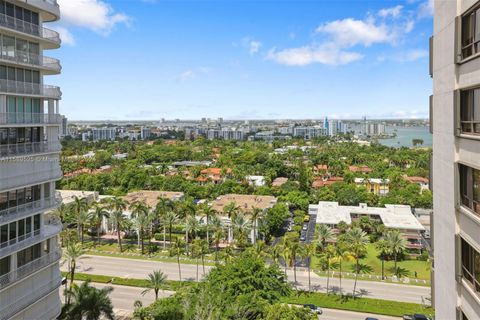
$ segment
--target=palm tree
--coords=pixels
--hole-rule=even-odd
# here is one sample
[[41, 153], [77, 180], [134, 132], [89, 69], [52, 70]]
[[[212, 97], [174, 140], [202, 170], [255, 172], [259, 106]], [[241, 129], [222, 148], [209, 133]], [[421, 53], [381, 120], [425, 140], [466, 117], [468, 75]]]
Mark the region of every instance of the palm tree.
[[355, 278], [353, 291], [353, 295], [355, 298], [355, 294], [358, 277], [359, 271], [360, 271], [359, 266], [359, 262], [361, 257], [366, 251], [366, 247], [369, 242], [369, 239], [366, 233], [359, 228], [353, 228], [349, 230], [344, 234], [344, 240], [347, 244], [350, 252], [355, 260], [356, 264], [355, 269], [356, 270], [355, 274]]
[[[71, 207], [72, 209], [73, 219], [77, 224], [77, 231], [79, 238], [82, 238], [82, 243], [83, 241], [83, 235], [81, 231], [82, 226], [77, 222], [80, 218], [76, 218], [80, 216], [82, 212], [88, 212], [89, 205], [86, 199], [87, 198], [80, 198], [76, 196], [75, 197]], [[84, 220], [81, 219], [79, 220], [83, 222]]]
[[273, 262], [273, 263], [278, 265], [280, 258], [282, 255], [282, 249], [281, 245], [277, 243], [277, 244], [271, 247], [270, 246], [269, 255]]
[[322, 224], [320, 224], [318, 228], [318, 238], [321, 249], [323, 251], [325, 248], [326, 243], [331, 241], [335, 239], [334, 234], [332, 230], [329, 226]]
[[239, 209], [239, 208], [236, 204], [236, 203], [232, 201], [223, 208], [223, 211], [229, 219], [231, 219], [238, 213]]
[[155, 300], [158, 300], [158, 295], [159, 291], [166, 283], [167, 278], [162, 271], [158, 270], [154, 271], [148, 275], [147, 282], [147, 289], [146, 289], [140, 293], [144, 295], [149, 292], [149, 291], [154, 290], [155, 296]]
[[183, 242], [180, 238], [176, 238], [175, 242], [171, 243], [170, 252], [170, 256], [175, 256], [177, 257], [177, 261], [179, 274], [179, 281], [183, 280], [182, 279], [181, 274], [180, 257], [184, 251], [184, 246]]
[[64, 224], [70, 212], [71, 212], [71, 208], [67, 206], [63, 203], [61, 203], [54, 211], [54, 215], [58, 217], [61, 221], [63, 225]]
[[386, 279], [385, 278], [385, 274], [384, 270], [385, 270], [384, 266], [385, 262], [385, 259], [388, 254], [390, 254], [390, 249], [389, 245], [386, 240], [382, 238], [377, 242], [375, 244], [376, 247], [379, 252], [380, 257], [382, 266], [382, 280]]
[[195, 239], [198, 231], [199, 231], [200, 227], [199, 221], [197, 220], [195, 216], [188, 216], [186, 220], [185, 227], [185, 231], [186, 247], [187, 245], [186, 249], [187, 255], [189, 250], [188, 251], [189, 235], [191, 233], [193, 233]]
[[351, 254], [347, 249], [347, 247], [343, 242], [339, 241], [334, 248], [335, 250], [335, 254], [334, 261], [338, 263], [339, 271], [339, 284], [340, 294], [342, 291], [342, 270], [343, 262], [347, 262], [353, 260], [353, 256]]
[[203, 276], [205, 276], [205, 255], [208, 254], [209, 254], [209, 246], [206, 240], [200, 240], [199, 245], [199, 249], [198, 253], [199, 253], [201, 257], [202, 263]]
[[138, 214], [134, 220], [134, 225], [137, 230], [139, 244], [141, 247], [141, 254], [144, 254], [144, 234], [146, 227], [147, 229], [150, 222], [149, 221], [148, 216], [143, 214]]
[[110, 219], [112, 223], [115, 227], [117, 234], [117, 239], [120, 253], [121, 251], [122, 253], [121, 233], [121, 232], [125, 227], [128, 221], [126, 215], [120, 210], [116, 210], [111, 213], [110, 218]]
[[73, 217], [75, 222], [77, 225], [77, 232], [81, 241], [82, 245], [84, 241], [84, 229], [88, 224], [91, 220], [91, 213], [90, 213], [86, 210], [81, 210]]
[[333, 245], [328, 245], [324, 251], [323, 250], [322, 256], [325, 261], [327, 269], [327, 281], [326, 292], [328, 295], [329, 291], [329, 286], [330, 272], [331, 262], [334, 260], [335, 256], [335, 249]]
[[311, 291], [311, 276], [310, 278], [311, 272], [311, 258], [315, 255], [316, 251], [316, 247], [315, 244], [311, 243], [311, 244], [304, 244], [300, 253], [302, 257], [307, 264], [308, 272], [308, 290]]
[[193, 258], [194, 257], [196, 261], [196, 280], [198, 283], [199, 279], [199, 264], [200, 250], [200, 246], [199, 241], [200, 240], [196, 239], [192, 242], [191, 254]]
[[[74, 278], [77, 260], [86, 252], [85, 250], [80, 243], [69, 243], [66, 248], [64, 252], [64, 257], [66, 262], [68, 262], [68, 267], [70, 278], [70, 282], [69, 286], [71, 290], [74, 280]], [[66, 304], [70, 304], [70, 299], [67, 295], [67, 299]]]
[[390, 253], [393, 254], [394, 260], [394, 267], [395, 275], [397, 272], [397, 262], [398, 254], [400, 254], [405, 251], [406, 247], [406, 240], [398, 230], [391, 230], [386, 233], [385, 238], [386, 244]]
[[238, 245], [241, 246], [245, 244], [248, 237], [248, 232], [250, 232], [251, 228], [251, 222], [247, 220], [243, 214], [238, 214], [233, 218], [232, 222], [233, 232]]
[[97, 235], [97, 241], [99, 244], [100, 240], [100, 234], [101, 224], [104, 218], [108, 218], [109, 217], [109, 213], [105, 209], [104, 205], [103, 205], [99, 203], [95, 203], [94, 207], [94, 211], [92, 215], [91, 216], [95, 226]]
[[251, 219], [253, 228], [253, 237], [252, 241], [254, 245], [255, 244], [257, 236], [258, 219], [262, 216], [263, 212], [263, 210], [259, 208], [255, 207], [252, 207], [251, 215]]
[[214, 228], [213, 240], [215, 244], [215, 260], [218, 264], [218, 257], [219, 245], [221, 241], [225, 238], [225, 231], [219, 218], [214, 216], [214, 219], [212, 220], [212, 224]]
[[160, 219], [162, 223], [163, 227], [163, 248], [165, 251], [166, 247], [166, 226], [167, 226], [165, 218], [166, 218], [167, 212], [169, 212], [172, 208], [171, 201], [168, 199], [161, 197], [158, 198], [159, 201], [156, 206], [155, 211]]
[[173, 226], [178, 220], [178, 215], [173, 211], [168, 211], [165, 216], [165, 223], [168, 227], [169, 231], [169, 242], [172, 243], [172, 230]]
[[210, 206], [207, 204], [206, 204], [202, 207], [201, 211], [206, 220], [206, 240], [208, 244], [210, 244], [209, 235], [210, 223], [211, 217], [215, 216], [216, 215], [216, 211]]
[[113, 287], [107, 287], [100, 289], [90, 286], [89, 281], [85, 281], [78, 286], [76, 285], [69, 288], [66, 292], [67, 300], [72, 300], [72, 304], [67, 306], [66, 311], [68, 319], [80, 319], [93, 320], [106, 317], [108, 319], [115, 320], [113, 309], [113, 305], [108, 295], [113, 291]]

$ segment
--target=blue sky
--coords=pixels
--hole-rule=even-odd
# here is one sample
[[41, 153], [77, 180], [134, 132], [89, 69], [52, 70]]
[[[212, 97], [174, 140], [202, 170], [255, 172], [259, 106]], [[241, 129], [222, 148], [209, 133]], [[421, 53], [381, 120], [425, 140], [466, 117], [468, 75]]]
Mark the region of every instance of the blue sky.
[[44, 53], [60, 58], [63, 66], [62, 75], [46, 77], [45, 83], [61, 85], [63, 93], [61, 111], [70, 119], [100, 120], [180, 118], [222, 117], [226, 119], [319, 118], [326, 116], [341, 118], [358, 118], [364, 115], [374, 118], [422, 118], [428, 116], [428, 99], [431, 89], [431, 80], [428, 74], [428, 39], [432, 31], [432, 0], [391, 1], [343, 0], [318, 1], [228, 0], [205, 1], [145, 0], [59, 0], [63, 20], [49, 26], [59, 31], [63, 40], [62, 49]]

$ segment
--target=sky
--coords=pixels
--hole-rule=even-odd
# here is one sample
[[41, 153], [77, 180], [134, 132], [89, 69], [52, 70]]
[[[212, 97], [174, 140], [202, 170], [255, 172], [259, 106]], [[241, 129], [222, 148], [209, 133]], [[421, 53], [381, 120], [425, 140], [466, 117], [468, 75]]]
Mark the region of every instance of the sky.
[[342, 119], [359, 118], [365, 115], [369, 118], [427, 118], [431, 79], [428, 74], [428, 39], [432, 32], [433, 0], [378, 1], [360, 0], [213, 0], [59, 0], [62, 17], [60, 21], [46, 25], [61, 34], [63, 48], [43, 53], [61, 59], [62, 75], [45, 77], [45, 83], [59, 85], [62, 89], [61, 112], [71, 120], [116, 120], [199, 119], [203, 117], [231, 119], [319, 119], [325, 116]]

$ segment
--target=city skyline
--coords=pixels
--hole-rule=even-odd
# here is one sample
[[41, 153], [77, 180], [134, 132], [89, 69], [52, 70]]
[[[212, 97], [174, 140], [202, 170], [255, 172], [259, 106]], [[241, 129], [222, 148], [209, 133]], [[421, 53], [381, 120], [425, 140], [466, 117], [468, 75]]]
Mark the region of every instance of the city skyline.
[[332, 3], [328, 1], [295, 3], [247, 2], [202, 1], [198, 2], [124, 1], [120, 2], [89, 0], [72, 2], [59, 0], [63, 19], [54, 27], [62, 35], [64, 47], [55, 55], [62, 58], [65, 73], [51, 80], [61, 84], [64, 95], [62, 103], [70, 120], [138, 120], [187, 118], [193, 119], [205, 117], [231, 119], [307, 119], [328, 117], [344, 119], [360, 118], [365, 115], [370, 118], [428, 118], [428, 94], [431, 90], [431, 80], [428, 74], [428, 38], [431, 33], [431, 1], [372, 1]]

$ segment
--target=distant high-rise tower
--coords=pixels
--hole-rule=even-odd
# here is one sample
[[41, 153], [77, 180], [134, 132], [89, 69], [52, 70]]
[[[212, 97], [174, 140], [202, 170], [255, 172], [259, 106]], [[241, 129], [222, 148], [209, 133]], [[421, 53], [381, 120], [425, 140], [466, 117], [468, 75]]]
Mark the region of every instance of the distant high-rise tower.
[[0, 0], [0, 39], [2, 46], [0, 57], [0, 319], [54, 319], [60, 314], [61, 306], [58, 289], [62, 279], [59, 269], [61, 252], [56, 239], [63, 227], [58, 219], [44, 213], [58, 206], [55, 191], [55, 182], [62, 177], [59, 161], [61, 147], [59, 141], [62, 118], [59, 113], [59, 101], [62, 93], [58, 87], [45, 85], [43, 79], [45, 75], [59, 74], [61, 70], [60, 61], [44, 55], [44, 50], [59, 48], [61, 42], [58, 32], [42, 27], [44, 22], [58, 21], [61, 13], [56, 0]]

